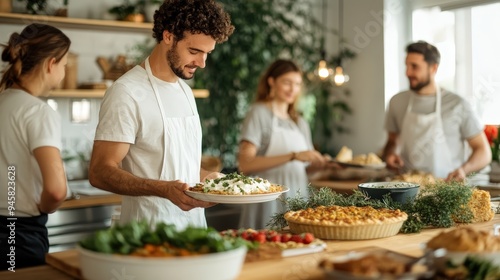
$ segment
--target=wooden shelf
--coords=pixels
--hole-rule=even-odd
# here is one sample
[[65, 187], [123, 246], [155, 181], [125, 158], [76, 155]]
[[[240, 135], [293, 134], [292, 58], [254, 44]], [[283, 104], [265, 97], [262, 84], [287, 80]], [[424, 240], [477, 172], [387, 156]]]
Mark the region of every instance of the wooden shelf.
[[25, 25], [33, 23], [39, 23], [48, 24], [62, 28], [82, 29], [89, 30], [94, 29], [99, 30], [129, 32], [135, 32], [152, 33], [153, 23], [139, 23], [123, 21], [89, 19], [75, 18], [59, 17], [43, 15], [36, 15], [12, 13], [0, 13], [0, 23], [18, 24]]
[[[51, 91], [49, 97], [64, 98], [101, 98], [104, 96], [105, 90], [103, 89], [60, 89]], [[209, 97], [209, 91], [206, 89], [193, 89], [193, 91], [195, 98], [205, 98]]]
[[[75, 18], [59, 17], [43, 15], [36, 15], [13, 13], [0, 13], [0, 23], [18, 24], [25, 25], [33, 23], [41, 23], [48, 24], [62, 28], [67, 28], [87, 30], [111, 31], [130, 32], [152, 33], [153, 23], [139, 23], [123, 21], [89, 19]], [[103, 98], [105, 91], [104, 89], [72, 89], [70, 90], [56, 90], [52, 91], [49, 97], [74, 98]], [[193, 89], [194, 96], [197, 98], [207, 98], [209, 95], [209, 91], [205, 89]]]

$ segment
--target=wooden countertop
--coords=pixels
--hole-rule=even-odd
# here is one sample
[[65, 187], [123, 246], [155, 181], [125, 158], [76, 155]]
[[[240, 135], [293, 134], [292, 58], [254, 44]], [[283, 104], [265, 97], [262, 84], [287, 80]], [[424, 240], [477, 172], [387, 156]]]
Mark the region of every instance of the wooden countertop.
[[[324, 278], [323, 273], [318, 267], [318, 262], [325, 257], [333, 253], [339, 253], [356, 249], [375, 246], [391, 250], [400, 253], [416, 257], [422, 255], [421, 245], [444, 229], [428, 229], [416, 234], [399, 234], [395, 236], [381, 239], [353, 241], [327, 241], [328, 248], [325, 252], [273, 260], [267, 260], [245, 263], [237, 280], [243, 280], [290, 279], [302, 279], [319, 280]], [[59, 270], [48, 265], [17, 270], [16, 273], [8, 272], [0, 272], [0, 279], [25, 280], [23, 279], [54, 280], [62, 280], [77, 279], [59, 271]], [[69, 265], [78, 266], [78, 254], [76, 250], [69, 250], [64, 252], [52, 253], [52, 257], [58, 257], [63, 260]], [[500, 224], [500, 214], [497, 214], [492, 221], [473, 224], [475, 228], [489, 231], [493, 229], [493, 224]], [[71, 273], [71, 269], [66, 271]]]
[[113, 194], [107, 195], [80, 195], [78, 199], [69, 199], [63, 202], [59, 210], [77, 208], [97, 206], [102, 205], [106, 205], [121, 204], [121, 195]]
[[319, 180], [313, 181], [311, 182], [311, 186], [318, 188], [327, 187], [338, 193], [348, 194], [352, 194], [352, 190], [357, 189], [357, 186], [361, 183], [365, 182], [367, 180], [360, 179], [358, 180]]

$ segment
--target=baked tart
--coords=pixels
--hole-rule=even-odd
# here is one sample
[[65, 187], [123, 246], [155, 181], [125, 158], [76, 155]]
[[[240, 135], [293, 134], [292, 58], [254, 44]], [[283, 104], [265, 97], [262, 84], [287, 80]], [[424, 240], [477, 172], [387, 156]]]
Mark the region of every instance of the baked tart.
[[306, 209], [297, 211], [290, 211], [285, 213], [284, 217], [287, 221], [292, 233], [310, 232], [319, 238], [328, 239], [353, 240], [381, 238], [396, 235], [399, 231], [403, 223], [408, 217], [406, 213], [398, 209], [394, 210], [384, 208], [378, 209], [368, 206], [363, 207], [351, 206], [318, 206], [320, 207]]

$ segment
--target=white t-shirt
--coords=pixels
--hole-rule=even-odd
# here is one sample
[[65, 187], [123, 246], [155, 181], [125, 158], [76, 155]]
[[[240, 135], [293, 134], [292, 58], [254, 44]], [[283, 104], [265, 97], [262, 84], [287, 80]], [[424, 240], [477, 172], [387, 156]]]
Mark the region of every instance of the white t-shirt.
[[[135, 67], [122, 76], [107, 90], [100, 109], [99, 123], [96, 130], [95, 140], [131, 143], [129, 152], [122, 162], [122, 168], [137, 176], [144, 178], [156, 179], [160, 176], [163, 158], [163, 132], [162, 119], [157, 102], [145, 69], [139, 66]], [[178, 83], [170, 83], [157, 79], [156, 84], [160, 93], [166, 117], [181, 117], [197, 115], [195, 100], [191, 89], [186, 83], [179, 79]], [[178, 84], [182, 83], [182, 87]]]
[[[13, 190], [7, 187], [15, 185], [15, 216], [37, 216], [41, 214], [37, 208], [43, 188], [43, 182], [39, 166], [32, 152], [38, 147], [47, 146], [55, 147], [61, 150], [61, 124], [60, 115], [43, 101], [36, 97], [24, 91], [16, 89], [6, 89], [0, 96], [0, 173], [0, 215], [10, 216], [8, 209], [8, 192]], [[10, 179], [7, 177], [9, 166], [13, 166], [15, 170]]]

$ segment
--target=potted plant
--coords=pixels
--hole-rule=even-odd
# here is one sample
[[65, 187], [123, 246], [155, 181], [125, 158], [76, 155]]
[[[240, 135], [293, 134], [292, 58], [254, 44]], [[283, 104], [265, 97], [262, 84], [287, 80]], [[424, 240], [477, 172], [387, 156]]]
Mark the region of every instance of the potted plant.
[[144, 16], [142, 13], [142, 6], [140, 2], [134, 4], [127, 0], [124, 0], [123, 4], [111, 7], [108, 11], [111, 14], [115, 15], [117, 20], [137, 22], [143, 22], [144, 20]]
[[18, 2], [24, 2], [25, 4], [25, 8], [27, 13], [32, 14], [46, 14], [47, 2], [47, 0], [18, 0]]
[[[259, 77], [266, 67], [274, 60], [280, 57], [294, 59], [306, 74], [313, 71], [321, 57], [320, 48], [321, 24], [312, 13], [311, 0], [277, 0], [259, 1], [237, 0], [219, 0], [230, 15], [236, 30], [229, 40], [218, 46], [207, 59], [206, 68], [196, 72], [194, 88], [205, 88], [210, 90], [210, 98], [196, 100], [203, 128], [203, 154], [213, 155], [221, 158], [225, 168], [229, 171], [235, 168], [239, 142], [240, 126], [245, 113], [253, 100]], [[330, 106], [323, 106], [321, 97], [323, 89], [331, 92], [329, 96], [335, 95], [331, 85], [319, 85], [317, 81], [305, 81], [304, 95], [311, 96], [315, 101], [311, 103], [317, 115], [311, 117], [312, 126], [314, 130], [314, 122], [325, 115], [317, 110], [336, 110], [334, 114], [341, 120], [340, 114], [346, 113], [347, 104], [343, 100], [339, 100]], [[332, 118], [322, 119], [324, 127], [337, 131], [335, 125], [340, 123]], [[318, 131], [315, 145], [320, 146], [324, 142], [331, 141], [330, 135], [321, 135]], [[334, 36], [339, 34], [331, 30], [326, 30]]]
[[64, 0], [63, 2], [63, 6], [60, 8], [56, 9], [55, 13], [54, 14], [55, 16], [66, 17], [68, 16], [68, 0]]
[[139, 3], [141, 3], [143, 11], [145, 16], [145, 20], [149, 22], [153, 22], [154, 20], [154, 15], [155, 11], [159, 9], [159, 8], [163, 2], [162, 0], [140, 0]]

